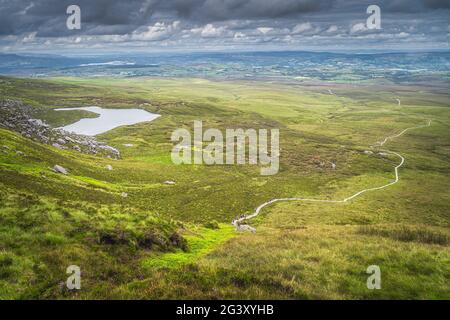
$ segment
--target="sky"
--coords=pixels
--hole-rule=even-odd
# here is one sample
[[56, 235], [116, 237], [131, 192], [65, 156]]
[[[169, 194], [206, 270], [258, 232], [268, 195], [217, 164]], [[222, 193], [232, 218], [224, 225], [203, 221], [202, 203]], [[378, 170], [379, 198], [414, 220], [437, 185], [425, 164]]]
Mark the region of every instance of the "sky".
[[[450, 0], [255, 0], [33, 0], [0, 0], [0, 52], [42, 52], [56, 53], [137, 52], [217, 50], [269, 50], [364, 51], [377, 50], [381, 51], [398, 50], [412, 51], [423, 50], [450, 50]], [[69, 29], [66, 23], [69, 16], [66, 11], [70, 4], [80, 7], [80, 29]], [[369, 5], [377, 5], [380, 9], [380, 29], [371, 29], [366, 22], [370, 15], [366, 12]]]

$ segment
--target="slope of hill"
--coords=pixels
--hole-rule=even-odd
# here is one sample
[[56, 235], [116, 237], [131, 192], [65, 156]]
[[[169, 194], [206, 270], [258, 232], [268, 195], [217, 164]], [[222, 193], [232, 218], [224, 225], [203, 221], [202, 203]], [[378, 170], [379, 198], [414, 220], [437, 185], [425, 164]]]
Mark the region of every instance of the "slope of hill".
[[[52, 108], [94, 105], [110, 108], [140, 108], [163, 115], [155, 121], [115, 129], [96, 138], [121, 151], [121, 159], [117, 160], [58, 148], [35, 141], [10, 130], [0, 128], [0, 298], [339, 298], [449, 298], [449, 209], [450, 117], [448, 92], [432, 87], [394, 86], [295, 86], [247, 81], [217, 82], [200, 79], [166, 80], [158, 79], [60, 78], [37, 80], [1, 77], [0, 82], [0, 99], [20, 100], [36, 110], [35, 117], [55, 126], [64, 125], [84, 117], [86, 113], [75, 111], [63, 117]], [[280, 173], [271, 177], [260, 176], [258, 166], [177, 166], [172, 164], [170, 135], [177, 127], [192, 130], [193, 120], [202, 120], [207, 128], [280, 128]], [[230, 223], [238, 215], [251, 212], [260, 204], [273, 198], [290, 197], [319, 197], [342, 198], [358, 190], [392, 181], [392, 169], [399, 160], [393, 157], [365, 153], [368, 146], [384, 137], [424, 123], [424, 119], [433, 120], [433, 127], [410, 132], [389, 144], [389, 148], [403, 154], [406, 160], [399, 183], [388, 189], [366, 194], [348, 204], [282, 203], [269, 207], [251, 223], [258, 228], [256, 234], [236, 233]], [[65, 289], [66, 267], [78, 264], [82, 271], [82, 289], [76, 292]], [[366, 268], [373, 264], [381, 266], [383, 290], [368, 290]], [[53, 171], [55, 164], [68, 170], [67, 176]]]

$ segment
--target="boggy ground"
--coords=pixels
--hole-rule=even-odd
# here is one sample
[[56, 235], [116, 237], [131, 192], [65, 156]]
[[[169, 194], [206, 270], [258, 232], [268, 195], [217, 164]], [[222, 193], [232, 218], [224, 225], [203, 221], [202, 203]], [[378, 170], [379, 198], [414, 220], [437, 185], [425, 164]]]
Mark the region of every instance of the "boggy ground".
[[[0, 298], [97, 298], [297, 298], [302, 299], [449, 298], [449, 260], [450, 118], [448, 93], [440, 88], [387, 85], [329, 85], [270, 84], [262, 82], [215, 82], [199, 79], [106, 79], [57, 78], [46, 80], [4, 78], [0, 80], [0, 99], [17, 99], [38, 109], [39, 117], [55, 126], [71, 123], [87, 115], [82, 111], [54, 112], [53, 108], [95, 105], [113, 108], [139, 107], [163, 115], [155, 121], [116, 129], [97, 137], [121, 151], [122, 160], [115, 160], [59, 149], [32, 141], [8, 130], [0, 129]], [[180, 127], [192, 129], [194, 120], [202, 120], [205, 128], [279, 128], [281, 141], [280, 172], [275, 176], [261, 177], [256, 166], [174, 166], [170, 158], [172, 131]], [[261, 203], [279, 197], [312, 197], [341, 199], [359, 190], [391, 181], [398, 158], [364, 154], [369, 145], [406, 128], [426, 123], [428, 119], [433, 121], [431, 127], [412, 131], [388, 144], [389, 149], [400, 153], [406, 158], [399, 183], [387, 189], [365, 194], [348, 204], [281, 203], [268, 207], [250, 223], [257, 228], [257, 234], [236, 234], [229, 222], [237, 215], [250, 212]], [[80, 265], [82, 272], [82, 290], [73, 292], [64, 288], [67, 265]], [[381, 266], [382, 290], [367, 290], [365, 269], [372, 264]], [[68, 169], [69, 176], [56, 174], [51, 169], [56, 163]], [[176, 185], [166, 185], [164, 181], [175, 181]]]

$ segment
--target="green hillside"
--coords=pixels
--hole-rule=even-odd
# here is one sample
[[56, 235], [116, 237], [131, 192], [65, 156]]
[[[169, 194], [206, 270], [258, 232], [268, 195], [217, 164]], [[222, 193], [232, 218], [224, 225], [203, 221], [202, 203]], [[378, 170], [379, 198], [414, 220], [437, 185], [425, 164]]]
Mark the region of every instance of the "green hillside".
[[[317, 85], [305, 86], [242, 81], [218, 82], [198, 79], [110, 78], [57, 78], [42, 80], [0, 77], [0, 99], [20, 100], [34, 108], [37, 117], [56, 127], [95, 115], [84, 111], [54, 112], [54, 108], [97, 105], [106, 108], [139, 108], [162, 115], [156, 121], [114, 129], [96, 138], [121, 151], [120, 160], [60, 149], [34, 141], [7, 129], [0, 129], [0, 298], [40, 298], [75, 299], [131, 298], [150, 299], [175, 298], [223, 298], [368, 299], [375, 298], [450, 299], [450, 146], [450, 98], [448, 92], [432, 88], [387, 85], [359, 86], [337, 85], [332, 88], [335, 95], [328, 94], [327, 87]], [[272, 176], [260, 176], [258, 166], [246, 165], [234, 166], [174, 165], [171, 160], [171, 133], [178, 128], [193, 130], [193, 120], [202, 120], [205, 128], [280, 128], [280, 173]], [[256, 234], [235, 232], [230, 222], [238, 215], [251, 213], [260, 204], [273, 198], [302, 197], [322, 199], [343, 199], [362, 189], [382, 185], [393, 180], [398, 158], [364, 153], [372, 144], [407, 128], [425, 124], [432, 119], [431, 127], [413, 130], [389, 142], [386, 147], [403, 155], [407, 161], [400, 171], [401, 181], [389, 188], [364, 194], [345, 204], [283, 202], [265, 208], [259, 216], [249, 222], [257, 229]], [[65, 289], [66, 267], [77, 264], [82, 269], [82, 289], [74, 292]], [[367, 266], [380, 265], [383, 274], [382, 291], [366, 289]], [[56, 164], [66, 168], [70, 174], [62, 175], [51, 170]]]

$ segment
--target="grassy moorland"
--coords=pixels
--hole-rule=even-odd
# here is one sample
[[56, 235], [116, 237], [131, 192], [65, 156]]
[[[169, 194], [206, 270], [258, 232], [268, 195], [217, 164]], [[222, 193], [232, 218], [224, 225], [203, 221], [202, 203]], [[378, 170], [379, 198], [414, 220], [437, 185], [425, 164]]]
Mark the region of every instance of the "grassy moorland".
[[[34, 142], [10, 131], [0, 129], [0, 245], [0, 298], [96, 298], [134, 298], [149, 299], [172, 298], [294, 298], [299, 299], [450, 298], [450, 194], [450, 98], [447, 91], [434, 87], [383, 85], [301, 85], [297, 83], [276, 84], [259, 82], [216, 82], [199, 79], [160, 79], [58, 78], [46, 80], [0, 78], [0, 98], [17, 99], [35, 107], [40, 118], [57, 127], [93, 114], [80, 111], [54, 112], [53, 108], [95, 105], [110, 108], [140, 108], [163, 115], [155, 121], [116, 129], [97, 137], [122, 151], [122, 159], [117, 161], [54, 148]], [[182, 127], [192, 130], [194, 120], [202, 120], [206, 128], [280, 128], [280, 172], [275, 176], [262, 177], [257, 166], [174, 166], [170, 158], [172, 130]], [[411, 131], [388, 144], [387, 148], [401, 153], [406, 159], [399, 183], [388, 189], [367, 193], [347, 204], [280, 203], [267, 208], [252, 223], [258, 230], [256, 234], [236, 234], [229, 222], [237, 215], [250, 212], [261, 203], [276, 197], [311, 197], [325, 199], [341, 199], [362, 189], [387, 183], [393, 179], [393, 168], [399, 159], [363, 154], [369, 145], [409, 127], [425, 124], [428, 119], [433, 121], [431, 127]], [[80, 265], [82, 272], [82, 290], [73, 292], [64, 289], [67, 265]], [[367, 267], [374, 264], [382, 269], [382, 290], [366, 289]], [[50, 170], [56, 163], [70, 170], [69, 176], [58, 175]], [[167, 180], [174, 180], [177, 185], [164, 185]], [[337, 163], [334, 171], [329, 164]]]

